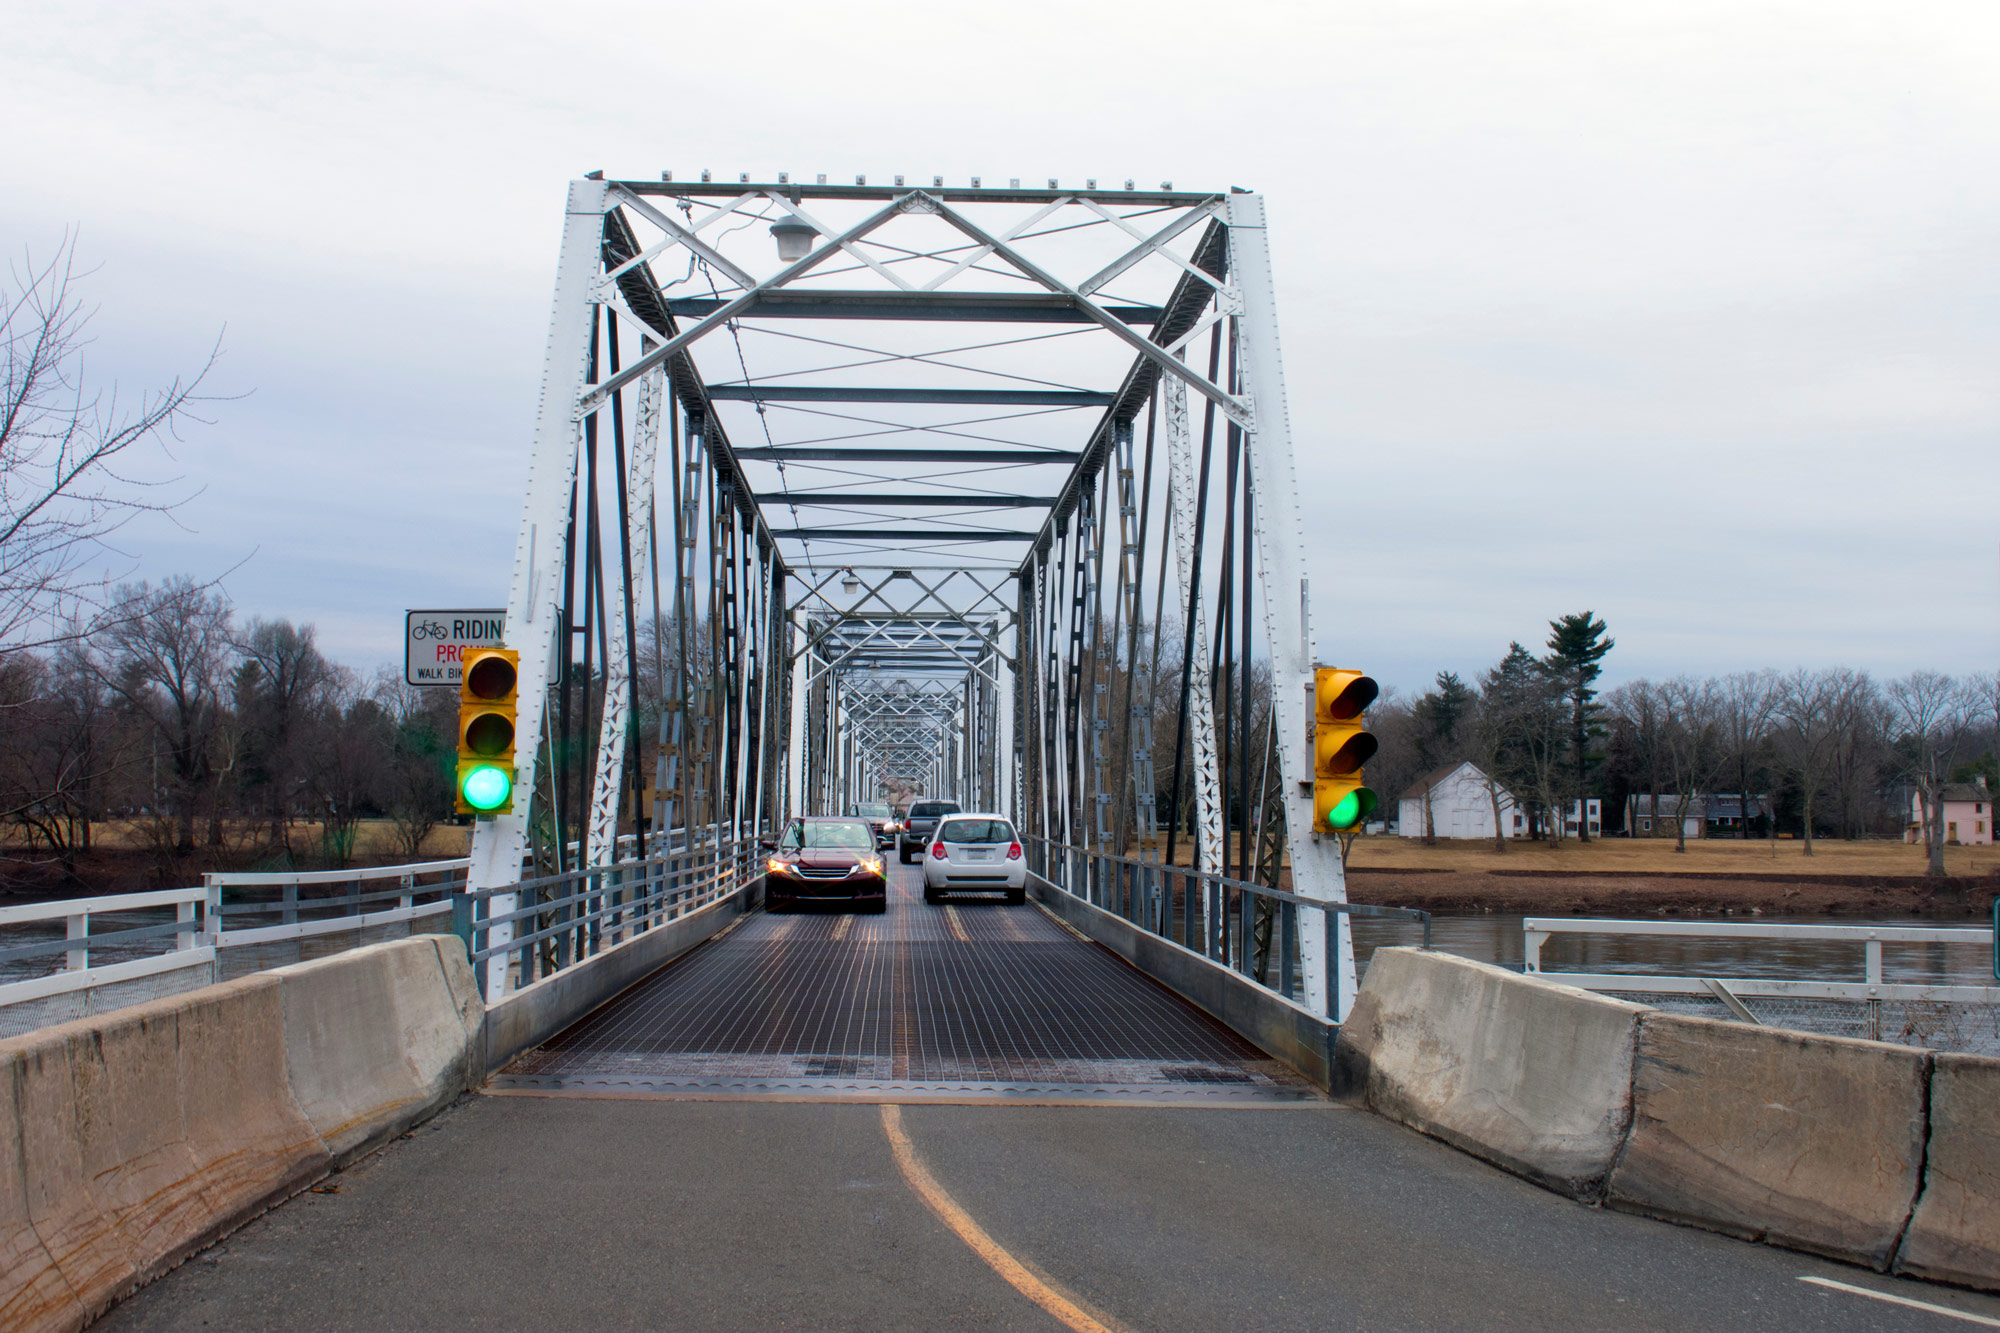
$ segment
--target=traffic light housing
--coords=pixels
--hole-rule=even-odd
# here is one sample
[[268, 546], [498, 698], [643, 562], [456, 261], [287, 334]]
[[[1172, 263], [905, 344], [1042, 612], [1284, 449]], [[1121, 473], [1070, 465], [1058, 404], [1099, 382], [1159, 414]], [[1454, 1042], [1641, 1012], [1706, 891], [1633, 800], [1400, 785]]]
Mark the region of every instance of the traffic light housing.
[[1347, 833], [1358, 829], [1379, 804], [1376, 793], [1364, 785], [1363, 768], [1379, 747], [1376, 737], [1365, 729], [1364, 713], [1380, 693], [1376, 681], [1358, 670], [1319, 667], [1315, 678], [1314, 801], [1313, 829], [1319, 832]]
[[457, 769], [455, 784], [456, 809], [460, 814], [494, 815], [512, 812], [519, 658], [516, 651], [497, 648], [468, 649], [462, 660]]

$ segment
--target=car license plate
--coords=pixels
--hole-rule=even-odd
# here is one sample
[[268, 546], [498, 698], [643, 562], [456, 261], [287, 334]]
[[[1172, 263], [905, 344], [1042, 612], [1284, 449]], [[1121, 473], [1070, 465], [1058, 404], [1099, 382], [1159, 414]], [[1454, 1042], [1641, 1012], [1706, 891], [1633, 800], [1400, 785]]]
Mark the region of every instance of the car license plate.
[[979, 862], [989, 861], [992, 856], [991, 850], [981, 849], [969, 849], [966, 854], [967, 860]]

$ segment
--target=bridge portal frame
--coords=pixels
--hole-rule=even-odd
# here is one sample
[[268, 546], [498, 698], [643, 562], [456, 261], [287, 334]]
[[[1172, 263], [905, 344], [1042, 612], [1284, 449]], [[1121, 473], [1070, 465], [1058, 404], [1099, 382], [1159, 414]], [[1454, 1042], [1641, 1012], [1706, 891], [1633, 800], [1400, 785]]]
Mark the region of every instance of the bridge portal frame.
[[[1149, 729], [1134, 722], [1161, 659], [1166, 549], [1174, 549], [1179, 616], [1188, 634], [1178, 731], [1195, 716], [1192, 773], [1199, 861], [1226, 874], [1229, 811], [1238, 811], [1246, 869], [1252, 804], [1283, 820], [1294, 893], [1316, 902], [1346, 900], [1339, 845], [1311, 830], [1309, 696], [1315, 652], [1263, 198], [1257, 194], [1072, 190], [884, 187], [608, 182], [596, 175], [570, 184], [532, 452], [508, 602], [508, 642], [522, 652], [522, 682], [561, 681], [562, 734], [567, 744], [578, 595], [583, 607], [583, 723], [592, 711], [591, 608], [604, 672], [580, 857], [614, 856], [638, 692], [636, 557], [658, 563], [651, 464], [665, 417], [672, 491], [672, 632], [680, 637], [676, 679], [663, 680], [652, 838], [754, 829], [810, 802], [848, 800], [878, 757], [930, 744], [943, 752], [929, 780], [1000, 805], [1041, 834], [1115, 853], [1133, 838], [1158, 851]], [[991, 455], [1069, 469], [1054, 494], [819, 494], [754, 489], [742, 464], [815, 458], [813, 447], [733, 449], [714, 410], [715, 401], [929, 403], [1104, 408], [1082, 449], [990, 450]], [[700, 340], [755, 318], [1084, 321], [1123, 345], [1135, 358], [1118, 390], [770, 387], [705, 384], [689, 353]], [[999, 574], [971, 605], [861, 613], [827, 606], [825, 574], [796, 576], [779, 543], [818, 540], [855, 544], [1028, 542], [1020, 563], [943, 566]], [[555, 811], [557, 858], [564, 847], [559, 753], [549, 741], [549, 695], [522, 690], [515, 810], [476, 826], [471, 883], [496, 888], [518, 880], [536, 803]], [[1039, 530], [767, 523], [768, 504], [866, 508], [915, 504], [1047, 511]], [[1083, 278], [1066, 279], [1024, 249], [1036, 226], [1066, 208], [1083, 209], [1131, 240], [1122, 254]], [[813, 230], [811, 252], [761, 279], [699, 233], [753, 208]], [[891, 267], [911, 253], [880, 244], [875, 233], [912, 214], [941, 220], [965, 239], [949, 271], [918, 288]], [[1356, 990], [1345, 918], [1331, 959], [1308, 931], [1300, 942], [1306, 1001], [1317, 1009]], [[608, 410], [619, 459], [615, 530], [622, 567], [607, 575], [597, 507], [596, 438]], [[1227, 428], [1224, 560], [1213, 577], [1200, 567], [1214, 425]], [[667, 297], [650, 266], [673, 252], [733, 285], [729, 295]], [[1180, 270], [1173, 293], [1156, 305], [1105, 299], [1106, 288], [1139, 265], [1161, 261]], [[894, 687], [958, 677], [949, 718], [885, 714]], [[1268, 753], [1252, 791], [1252, 662], [1269, 663]], [[965, 292], [946, 286], [991, 258], [1038, 291]], [[881, 291], [817, 289], [803, 280], [836, 258], [885, 282]], [[1161, 525], [1150, 673], [1139, 671], [1145, 566]], [[838, 229], [806, 209], [807, 199], [881, 206]], [[1164, 409], [1169, 479], [1158, 505], [1151, 498], [1157, 416]], [[972, 215], [993, 203], [1029, 206], [1015, 226], [995, 230]], [[1185, 398], [1203, 399], [1205, 422], [1198, 470]], [[618, 363], [618, 321], [641, 331], [638, 354]], [[1218, 716], [1232, 732], [1233, 783], [1213, 737]], [[624, 395], [637, 393], [637, 428], [625, 463]], [[1161, 227], [1136, 226], [1134, 205], [1172, 214]], [[688, 672], [706, 630], [706, 679], [697, 686]], [[869, 449], [850, 445], [821, 455], [868, 462]], [[1206, 658], [1237, 673], [1204, 682]], [[1209, 334], [1207, 374], [1189, 354]], [[1179, 802], [1182, 741], [1176, 737], [1173, 794]], [[488, 994], [504, 992], [508, 978], [488, 968]], [[1261, 607], [1262, 645], [1250, 633], [1253, 601]], [[916, 581], [917, 564], [899, 563], [887, 574]], [[642, 248], [633, 218], [661, 233]], [[1135, 423], [1148, 420], [1141, 472]], [[655, 634], [664, 614], [655, 574]], [[1122, 715], [1127, 746], [1109, 741]], [[578, 496], [580, 458], [592, 484]]]

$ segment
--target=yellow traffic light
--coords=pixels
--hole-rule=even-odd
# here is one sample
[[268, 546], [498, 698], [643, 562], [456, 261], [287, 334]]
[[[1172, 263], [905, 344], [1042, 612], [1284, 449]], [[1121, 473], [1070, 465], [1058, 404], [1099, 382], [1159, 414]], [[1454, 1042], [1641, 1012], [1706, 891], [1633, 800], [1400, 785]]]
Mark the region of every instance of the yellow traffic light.
[[1377, 794], [1363, 784], [1363, 767], [1379, 747], [1376, 737], [1365, 729], [1364, 714], [1380, 692], [1376, 681], [1362, 672], [1348, 669], [1320, 668], [1315, 673], [1315, 731], [1314, 828], [1321, 831], [1348, 832], [1358, 828], [1377, 807]]
[[455, 791], [457, 812], [479, 815], [507, 814], [512, 808], [518, 677], [518, 653], [509, 649], [483, 648], [468, 651], [462, 660], [461, 707], [458, 724], [458, 760]]

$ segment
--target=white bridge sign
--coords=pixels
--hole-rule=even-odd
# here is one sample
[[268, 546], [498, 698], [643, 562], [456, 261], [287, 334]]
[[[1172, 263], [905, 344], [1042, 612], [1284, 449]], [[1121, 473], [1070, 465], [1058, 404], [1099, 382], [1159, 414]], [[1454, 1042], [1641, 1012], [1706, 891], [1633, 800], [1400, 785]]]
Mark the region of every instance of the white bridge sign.
[[462, 677], [461, 658], [467, 649], [504, 645], [505, 609], [475, 609], [471, 610], [413, 610], [406, 612], [406, 682], [419, 686], [459, 686]]

